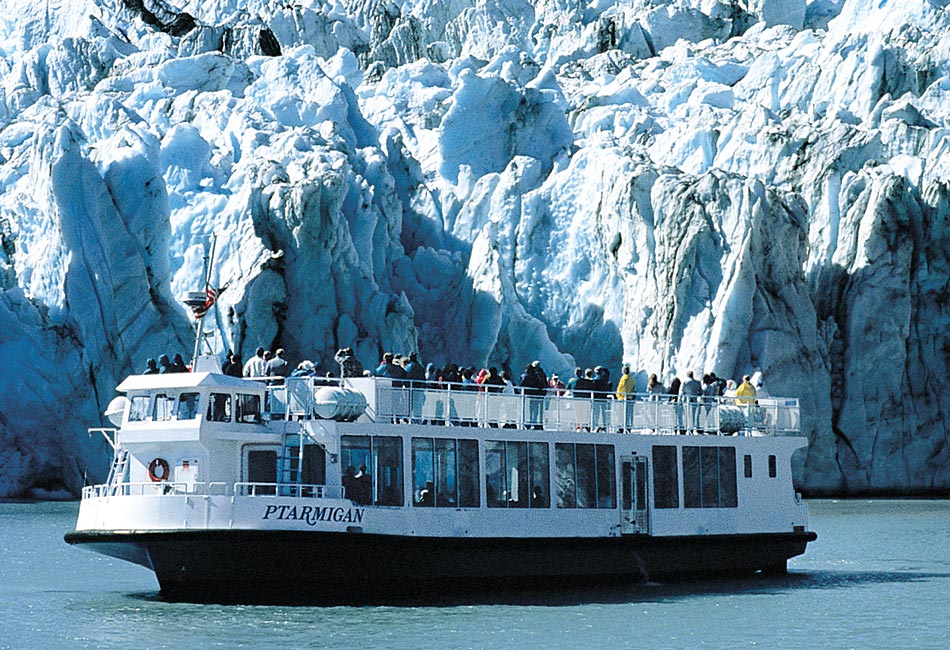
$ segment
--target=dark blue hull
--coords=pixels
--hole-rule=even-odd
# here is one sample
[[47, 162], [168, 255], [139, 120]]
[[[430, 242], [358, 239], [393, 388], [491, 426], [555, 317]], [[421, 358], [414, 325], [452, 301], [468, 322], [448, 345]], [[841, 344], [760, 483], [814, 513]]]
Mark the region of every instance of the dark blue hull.
[[811, 532], [772, 534], [672, 537], [638, 535], [604, 538], [455, 538], [392, 536], [351, 533], [239, 530], [124, 531], [77, 531], [65, 535], [66, 542], [148, 567], [156, 573], [163, 597], [177, 600], [245, 603], [268, 602], [301, 603], [369, 602], [405, 598], [417, 599], [430, 595], [463, 595], [485, 590], [526, 589], [671, 580], [784, 572], [787, 559], [801, 554], [816, 535]]

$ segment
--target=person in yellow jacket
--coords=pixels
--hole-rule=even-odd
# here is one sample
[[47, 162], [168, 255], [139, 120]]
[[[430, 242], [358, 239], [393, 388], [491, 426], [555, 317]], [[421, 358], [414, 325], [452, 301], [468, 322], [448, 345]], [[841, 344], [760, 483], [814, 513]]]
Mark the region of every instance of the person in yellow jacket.
[[616, 389], [616, 398], [619, 400], [632, 399], [636, 388], [636, 379], [631, 375], [629, 366], [625, 366], [623, 369], [621, 378]]
[[749, 375], [744, 375], [742, 384], [737, 388], [735, 393], [737, 404], [753, 405], [756, 401], [756, 389], [751, 383]]
[[631, 403], [626, 403], [621, 405], [624, 411], [624, 430], [629, 430], [633, 423], [634, 407], [631, 401], [635, 400], [636, 382], [635, 378], [631, 375], [629, 366], [624, 366], [620, 380], [616, 389], [616, 398], [621, 401], [626, 400]]

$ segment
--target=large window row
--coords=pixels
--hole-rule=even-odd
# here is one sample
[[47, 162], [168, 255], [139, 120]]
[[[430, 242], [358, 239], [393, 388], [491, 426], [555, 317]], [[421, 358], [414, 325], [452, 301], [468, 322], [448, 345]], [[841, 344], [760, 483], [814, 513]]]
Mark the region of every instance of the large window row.
[[[484, 476], [486, 507], [532, 509], [556, 507], [562, 509], [613, 509], [617, 507], [616, 459], [614, 445], [581, 443], [555, 443], [553, 486], [549, 443], [491, 439], [484, 443], [484, 475], [480, 467], [478, 441], [469, 439], [415, 437], [411, 438], [411, 504], [415, 507], [452, 508], [478, 508], [481, 504], [479, 479]], [[737, 459], [734, 447], [655, 445], [652, 449], [652, 502], [657, 509], [669, 509], [684, 508], [737, 508]], [[403, 506], [403, 440], [397, 436], [341, 436], [340, 459], [345, 496], [362, 505]], [[259, 451], [248, 457], [248, 482], [273, 482], [273, 470], [265, 471], [266, 466], [273, 466], [276, 455], [273, 451]], [[307, 483], [321, 484], [325, 478], [323, 449], [309, 448], [302, 467]], [[645, 495], [645, 485], [641, 485], [636, 494]], [[745, 474], [751, 462], [744, 458]]]

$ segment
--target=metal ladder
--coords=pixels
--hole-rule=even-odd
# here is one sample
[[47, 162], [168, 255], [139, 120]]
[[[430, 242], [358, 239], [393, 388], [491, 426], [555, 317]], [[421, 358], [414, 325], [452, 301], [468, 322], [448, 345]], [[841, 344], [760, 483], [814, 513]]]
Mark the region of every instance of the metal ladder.
[[108, 487], [108, 495], [113, 496], [118, 495], [119, 491], [119, 486], [125, 478], [129, 463], [129, 451], [124, 448], [117, 448], [115, 454], [106, 484]]
[[[305, 439], [309, 437], [302, 424], [298, 423], [285, 421], [285, 430], [282, 437], [282, 446], [279, 458], [278, 473], [278, 487], [277, 491], [279, 496], [301, 496], [301, 484]], [[297, 430], [286, 431], [287, 424]]]

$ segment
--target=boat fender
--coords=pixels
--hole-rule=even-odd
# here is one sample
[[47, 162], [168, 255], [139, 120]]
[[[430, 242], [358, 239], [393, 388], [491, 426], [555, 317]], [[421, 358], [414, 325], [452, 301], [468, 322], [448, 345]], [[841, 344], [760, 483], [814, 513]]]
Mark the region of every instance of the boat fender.
[[169, 478], [170, 470], [168, 462], [161, 458], [154, 458], [148, 466], [148, 477], [153, 482], [159, 482], [167, 480]]

